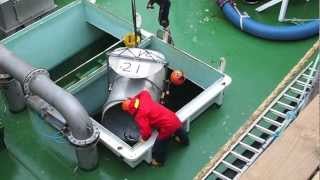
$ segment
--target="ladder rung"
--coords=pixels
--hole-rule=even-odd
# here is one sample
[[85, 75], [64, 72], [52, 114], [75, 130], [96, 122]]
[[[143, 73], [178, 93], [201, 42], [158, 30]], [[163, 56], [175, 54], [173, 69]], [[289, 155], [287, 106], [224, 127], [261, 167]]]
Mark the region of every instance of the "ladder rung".
[[287, 115], [281, 112], [271, 108], [270, 111], [276, 115], [281, 117], [285, 119], [287, 118]]
[[285, 108], [289, 110], [294, 110], [295, 108], [295, 107], [288, 104], [284, 103], [280, 101], [277, 101], [277, 105], [278, 104]]
[[297, 94], [303, 94], [304, 92], [305, 91], [292, 87], [288, 88]]
[[224, 175], [214, 170], [213, 173], [214, 174], [218, 177], [224, 180], [231, 180], [231, 179]]
[[264, 139], [257, 136], [253, 134], [249, 133], [247, 135], [254, 140], [258, 142], [263, 144], [265, 141]]
[[274, 120], [265, 116], [261, 118], [265, 119], [263, 120], [269, 123], [278, 127], [280, 127], [282, 124], [281, 123]]
[[284, 97], [291, 101], [293, 101], [297, 103], [299, 102], [299, 99], [290, 95], [286, 94], [284, 94]]
[[306, 87], [310, 88], [313, 87], [309, 84], [305, 82], [298, 80], [297, 79], [296, 83], [302, 86], [308, 86]]
[[250, 161], [251, 160], [233, 151], [230, 152], [237, 158], [245, 162], [249, 163]]
[[318, 70], [311, 67], [309, 67], [308, 70], [314, 72], [318, 71]]
[[272, 135], [276, 132], [270, 130], [258, 125], [255, 125], [255, 127], [256, 127], [261, 131], [270, 135]]
[[313, 80], [313, 76], [308, 74], [302, 74], [302, 77], [308, 80]]
[[256, 153], [260, 153], [261, 151], [245, 143], [241, 142], [239, 142], [240, 145], [246, 149], [251, 151], [252, 152]]
[[242, 171], [241, 169], [237, 167], [232, 164], [225, 161], [222, 161], [223, 164], [225, 164], [225, 166], [239, 173], [239, 172], [243, 172]]

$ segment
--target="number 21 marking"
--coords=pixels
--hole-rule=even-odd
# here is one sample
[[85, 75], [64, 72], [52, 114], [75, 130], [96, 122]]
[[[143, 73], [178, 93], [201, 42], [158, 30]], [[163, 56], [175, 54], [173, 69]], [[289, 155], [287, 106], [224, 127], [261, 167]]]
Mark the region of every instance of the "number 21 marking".
[[122, 64], [126, 66], [122, 67], [124, 66], [120, 66], [121, 69], [126, 72], [132, 72], [130, 71], [131, 65], [131, 63], [127, 62], [125, 62]]
[[136, 71], [137, 75], [138, 73], [140, 68], [140, 64], [139, 63]]
[[[135, 69], [134, 68], [130, 62], [125, 62], [119, 67], [122, 71], [126, 72], [130, 72], [128, 73], [133, 72], [137, 74], [138, 74], [140, 69], [140, 65], [139, 63], [136, 67], [136, 71], [135, 72], [131, 70]], [[134, 63], [133, 65], [135, 65]]]

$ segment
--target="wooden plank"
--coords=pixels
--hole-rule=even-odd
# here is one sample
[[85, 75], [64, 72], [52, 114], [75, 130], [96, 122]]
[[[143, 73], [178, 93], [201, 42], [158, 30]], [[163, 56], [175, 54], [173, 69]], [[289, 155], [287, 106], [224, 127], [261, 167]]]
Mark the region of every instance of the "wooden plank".
[[268, 180], [272, 179], [276, 180], [280, 179], [301, 180], [308, 179], [319, 165], [320, 148], [319, 127], [319, 95], [317, 95], [306, 108], [302, 111], [298, 117], [288, 128], [281, 137], [274, 142], [240, 178], [240, 179], [251, 180]]

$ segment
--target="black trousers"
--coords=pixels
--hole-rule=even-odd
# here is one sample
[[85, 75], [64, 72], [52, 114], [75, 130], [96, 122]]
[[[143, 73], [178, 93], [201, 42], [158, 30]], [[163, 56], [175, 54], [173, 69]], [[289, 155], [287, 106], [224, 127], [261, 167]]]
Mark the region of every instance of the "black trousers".
[[[169, 136], [169, 138], [161, 140], [160, 139], [156, 139], [155, 143], [153, 147], [152, 154], [153, 159], [162, 164], [164, 164], [164, 163], [166, 159], [169, 143], [171, 138]], [[185, 145], [189, 145], [189, 139], [187, 133], [183, 128], [178, 128], [174, 134], [174, 136], [175, 136], [179, 137], [181, 141], [181, 144]]]
[[159, 12], [158, 19], [159, 24], [165, 28], [169, 26], [169, 13], [171, 4], [170, 0], [150, 0], [151, 4], [156, 3], [160, 6]]

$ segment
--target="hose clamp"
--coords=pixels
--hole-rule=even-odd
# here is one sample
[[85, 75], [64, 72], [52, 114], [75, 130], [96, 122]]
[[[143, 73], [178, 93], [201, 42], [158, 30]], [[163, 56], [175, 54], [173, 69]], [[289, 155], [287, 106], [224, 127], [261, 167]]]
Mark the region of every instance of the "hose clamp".
[[94, 125], [93, 126], [93, 132], [91, 136], [91, 137], [88, 138], [83, 140], [80, 140], [76, 138], [71, 134], [73, 133], [70, 133], [67, 137], [70, 143], [75, 146], [81, 147], [96, 143], [99, 139], [100, 132], [99, 131], [98, 127]]
[[39, 75], [43, 75], [49, 77], [50, 77], [50, 76], [47, 70], [43, 69], [35, 69], [28, 73], [28, 74], [25, 78], [23, 82], [23, 88], [25, 93], [27, 97], [31, 95], [32, 95], [32, 93], [30, 89], [30, 84], [34, 78], [38, 76]]

